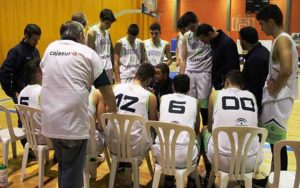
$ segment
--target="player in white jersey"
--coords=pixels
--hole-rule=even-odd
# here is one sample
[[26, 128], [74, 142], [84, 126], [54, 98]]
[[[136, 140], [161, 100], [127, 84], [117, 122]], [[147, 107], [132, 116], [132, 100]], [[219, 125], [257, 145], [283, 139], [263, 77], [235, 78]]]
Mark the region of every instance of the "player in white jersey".
[[138, 40], [137, 36], [139, 32], [139, 29], [137, 24], [131, 24], [128, 28], [128, 32], [127, 30], [128, 35], [127, 36], [122, 38], [116, 43], [115, 47], [114, 64], [115, 78], [115, 82], [118, 83], [132, 83], [134, 80], [137, 70], [141, 64], [145, 62], [145, 50], [143, 42], [139, 39]]
[[164, 63], [164, 57], [168, 58], [167, 59], [167, 64], [170, 65], [171, 65], [172, 62], [170, 49], [170, 45], [167, 41], [160, 39], [161, 30], [161, 26], [157, 23], [153, 23], [152, 25], [151, 23], [150, 30], [151, 38], [144, 41], [145, 50], [146, 50], [147, 59], [148, 63], [150, 63], [155, 66], [156, 65], [160, 63]]
[[[272, 154], [274, 144], [278, 141], [286, 139], [287, 123], [292, 110], [294, 101], [298, 96], [298, 85], [297, 70], [298, 54], [295, 42], [293, 40], [289, 34], [283, 32], [283, 16], [281, 11], [277, 5], [271, 4], [261, 9], [257, 16], [256, 16], [265, 34], [271, 36], [275, 39], [272, 45], [269, 62], [269, 73], [267, 77], [266, 85], [263, 89], [262, 106], [262, 113], [260, 119], [261, 126], [268, 129], [268, 135], [267, 140], [271, 145]], [[288, 160], [286, 146], [281, 151], [281, 170], [287, 170]]]
[[[244, 86], [244, 80], [243, 76], [241, 72], [237, 70], [233, 70], [228, 73], [225, 78], [225, 89], [217, 91], [212, 93], [210, 97], [209, 104], [209, 117], [208, 126], [203, 128], [202, 131], [203, 141], [206, 154], [210, 164], [214, 161], [214, 155], [213, 140], [211, 136], [211, 132], [218, 127], [234, 127], [238, 126], [249, 127], [257, 127], [258, 124], [257, 109], [258, 111], [256, 101], [254, 95], [250, 92], [246, 90], [242, 90]], [[226, 133], [219, 133], [219, 140], [222, 140], [219, 143], [219, 167], [222, 171], [229, 172], [229, 163], [231, 155], [230, 141]], [[260, 138], [256, 137], [251, 144], [248, 153], [248, 158], [246, 166], [246, 171], [253, 171], [259, 147], [259, 139]], [[208, 173], [210, 170], [210, 165], [205, 161], [206, 169]], [[259, 163], [261, 163], [263, 158], [261, 154], [259, 159]], [[235, 138], [236, 146], [238, 146], [238, 142]]]
[[87, 39], [86, 43], [90, 48], [94, 49], [99, 56], [101, 60], [102, 61], [100, 62], [105, 64], [104, 68], [109, 79], [112, 84], [113, 82], [113, 63], [112, 65], [113, 50], [112, 43], [109, 31], [108, 29], [111, 27], [112, 23], [116, 21], [115, 17], [113, 13], [110, 9], [102, 9], [99, 16], [100, 18], [100, 23], [93, 26], [88, 30]]
[[177, 37], [176, 55], [176, 63], [177, 71], [180, 72], [179, 69], [180, 71], [180, 63], [182, 60], [182, 49], [183, 37], [185, 33], [186, 32], [187, 32], [186, 26], [187, 26], [184, 21], [182, 17], [180, 17], [177, 22], [177, 27], [179, 31]]
[[[22, 90], [18, 96], [18, 104], [20, 104], [40, 109], [40, 94], [42, 86], [41, 87], [42, 79], [42, 74], [41, 70], [39, 66], [40, 60], [38, 59], [33, 59], [26, 64], [25, 69], [25, 74], [29, 83], [26, 87], [22, 89]], [[34, 124], [35, 128], [39, 133], [41, 130], [41, 116], [40, 114], [36, 114], [34, 118]], [[46, 141], [45, 137], [41, 135], [37, 136], [37, 143], [40, 144], [47, 144]]]
[[182, 46], [182, 60], [180, 66], [180, 74], [187, 74], [190, 78], [190, 88], [189, 95], [196, 98], [200, 100], [201, 108], [202, 124], [207, 126], [207, 117], [208, 99], [211, 92], [212, 85], [211, 80], [212, 58], [210, 45], [203, 43], [196, 35], [196, 31], [198, 24], [198, 20], [196, 15], [192, 12], [186, 12], [182, 17], [184, 21], [188, 23], [187, 29], [190, 30], [184, 34]]
[[[181, 74], [176, 76], [173, 80], [173, 86], [176, 93], [165, 95], [161, 97], [160, 108], [160, 116], [159, 121], [178, 124], [183, 125], [190, 127], [195, 130], [195, 134], [198, 135], [199, 131], [200, 123], [199, 109], [200, 109], [198, 100], [185, 94], [189, 91], [189, 78], [186, 74]], [[189, 137], [187, 133], [183, 132], [178, 137], [175, 148], [175, 152], [176, 166], [179, 168], [183, 168], [186, 166], [187, 154], [187, 144], [189, 141]], [[199, 157], [200, 149], [200, 139], [195, 140], [195, 145], [192, 156], [193, 164], [197, 163]], [[159, 151], [160, 147], [158, 138], [156, 138], [154, 147], [155, 153], [154, 153], [159, 162]]]
[[[157, 110], [156, 106], [157, 104], [155, 95], [148, 91], [147, 88], [151, 82], [155, 74], [155, 70], [154, 66], [148, 63], [146, 63], [141, 65], [138, 69], [133, 83], [124, 83], [115, 85], [113, 88], [114, 93], [116, 97], [116, 101], [118, 108], [118, 113], [125, 114], [130, 114], [139, 115], [148, 120], [157, 120]], [[132, 129], [131, 137], [132, 147], [132, 155], [139, 155], [144, 152], [150, 149], [149, 142], [146, 146], [144, 151], [137, 150], [139, 144], [141, 139], [145, 139], [145, 135], [143, 134], [145, 127], [143, 127], [139, 124], [135, 124]], [[114, 151], [115, 147], [111, 147], [113, 153], [117, 151]]]

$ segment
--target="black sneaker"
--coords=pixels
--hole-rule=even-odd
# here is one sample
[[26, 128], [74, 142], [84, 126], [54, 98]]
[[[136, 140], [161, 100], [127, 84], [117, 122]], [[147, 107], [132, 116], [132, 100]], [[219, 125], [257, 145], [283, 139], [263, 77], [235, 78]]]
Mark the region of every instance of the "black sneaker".
[[176, 188], [175, 181], [175, 177], [173, 176], [165, 175], [164, 186], [166, 188]]

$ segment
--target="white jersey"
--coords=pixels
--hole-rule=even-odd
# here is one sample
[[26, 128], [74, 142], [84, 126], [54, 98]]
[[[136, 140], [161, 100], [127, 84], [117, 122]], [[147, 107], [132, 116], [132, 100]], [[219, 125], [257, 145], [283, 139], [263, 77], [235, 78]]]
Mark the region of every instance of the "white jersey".
[[[36, 108], [40, 109], [40, 94], [42, 87], [42, 86], [38, 84], [34, 84], [32, 85], [28, 85], [24, 88], [22, 90], [18, 96], [18, 104], [26, 105], [27, 106]], [[41, 129], [41, 114], [35, 114], [34, 117], [34, 128], [38, 131], [42, 130]], [[46, 140], [43, 135], [39, 136], [38, 135], [37, 140], [38, 144], [46, 144]]]
[[[160, 108], [160, 121], [188, 126], [194, 130], [195, 126], [196, 119], [198, 111], [198, 100], [190, 96], [178, 93], [173, 93], [175, 94], [168, 94], [161, 97]], [[184, 132], [179, 135], [177, 142], [179, 144], [187, 144], [189, 141], [189, 137], [187, 133]]]
[[111, 52], [111, 42], [110, 35], [108, 30], [102, 31], [99, 28], [99, 24], [95, 25], [91, 28], [95, 31], [95, 50], [96, 52], [99, 56], [102, 62], [103, 63], [105, 64], [104, 67], [105, 70], [110, 70], [112, 69]]
[[142, 41], [139, 39], [135, 39], [134, 46], [131, 45], [128, 40], [127, 37], [124, 37], [118, 41], [122, 46], [120, 52], [120, 57], [119, 61], [120, 65], [120, 78], [123, 79], [134, 78], [137, 70], [141, 63], [141, 45]]
[[191, 31], [189, 31], [184, 34], [184, 38], [186, 38], [187, 55], [186, 64], [186, 70], [188, 71], [201, 72], [211, 72], [212, 66], [212, 61], [211, 48], [209, 44], [207, 44], [203, 43], [199, 38], [198, 39], [195, 33]]
[[65, 139], [87, 139], [90, 137], [89, 130], [90, 121], [88, 115], [88, 102], [89, 90], [95, 80], [99, 77], [103, 70], [104, 66], [96, 52], [85, 45], [69, 40], [60, 40], [53, 42], [47, 47], [40, 65], [43, 73], [43, 80], [41, 94], [42, 123], [43, 125], [42, 134], [50, 138]]
[[282, 88], [277, 96], [277, 98], [272, 98], [274, 97], [270, 96], [268, 91], [267, 90], [267, 84], [263, 89], [263, 96], [262, 103], [265, 103], [271, 101], [285, 99], [287, 98], [296, 99], [298, 98], [298, 78], [297, 74], [298, 64], [298, 53], [295, 42], [293, 40], [290, 35], [284, 32], [281, 33], [281, 34], [276, 37], [273, 43], [269, 59], [269, 74], [267, 78], [267, 80], [271, 79], [272, 78], [276, 80], [280, 71], [280, 63], [279, 61], [275, 61], [272, 59], [273, 55], [274, 47], [275, 46], [278, 39], [279, 38], [284, 36], [291, 40], [292, 47], [291, 45], [292, 61], [292, 73], [288, 79], [286, 85]]
[[177, 52], [178, 54], [177, 55], [179, 59], [182, 59], [182, 46], [184, 35], [180, 32], [178, 33], [177, 48]]
[[[253, 127], [257, 127], [258, 122], [257, 111], [257, 106], [255, 98], [253, 94], [248, 91], [235, 88], [227, 88], [229, 89], [224, 89], [217, 92], [216, 98], [214, 102], [213, 115], [213, 119], [212, 128], [213, 130], [218, 127], [230, 126], [233, 127], [238, 126]], [[219, 140], [222, 140], [222, 142], [219, 142], [219, 152], [221, 155], [230, 156], [231, 152], [230, 141], [226, 133], [219, 133]], [[258, 151], [259, 141], [257, 136], [252, 143], [249, 149], [248, 156], [252, 156], [257, 154]], [[213, 154], [213, 139], [209, 139], [208, 152]], [[238, 147], [238, 143], [236, 139], [236, 143], [235, 146]]]
[[164, 61], [165, 51], [166, 45], [170, 44], [168, 42], [164, 40], [160, 40], [159, 44], [157, 45], [154, 44], [152, 40], [153, 39], [148, 39], [144, 41], [145, 48], [147, 56], [148, 62], [149, 63], [150, 63], [154, 66], [160, 63], [163, 63]]
[[[116, 97], [116, 101], [118, 108], [118, 113], [123, 114], [135, 115], [139, 115], [143, 117], [144, 119], [148, 120], [148, 113], [149, 109], [148, 108], [149, 98], [151, 94], [152, 93], [148, 91], [141, 86], [133, 83], [128, 83], [126, 84], [119, 84], [114, 86], [113, 90]], [[143, 137], [145, 138], [145, 127], [137, 123], [133, 125], [131, 132], [131, 136], [130, 140], [132, 148], [133, 155], [137, 154], [141, 152], [136, 149], [140, 147], [137, 147]], [[112, 152], [114, 152], [114, 149], [112, 149]], [[111, 136], [112, 138], [115, 136]], [[147, 149], [149, 148], [148, 146]]]

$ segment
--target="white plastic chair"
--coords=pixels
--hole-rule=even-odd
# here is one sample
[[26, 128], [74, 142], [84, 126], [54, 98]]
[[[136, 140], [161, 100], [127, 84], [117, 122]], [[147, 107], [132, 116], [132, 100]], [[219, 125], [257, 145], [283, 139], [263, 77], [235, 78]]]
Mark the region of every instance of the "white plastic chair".
[[[101, 115], [101, 121], [104, 131], [106, 144], [111, 153], [111, 169], [109, 181], [109, 188], [113, 188], [114, 184], [115, 176], [117, 168], [119, 162], [127, 162], [132, 164], [134, 186], [135, 188], [139, 187], [139, 161], [144, 159], [146, 157], [147, 164], [151, 175], [153, 175], [153, 171], [150, 160], [149, 151], [139, 156], [132, 156], [131, 143], [130, 145], [131, 138], [131, 134], [132, 128], [134, 123], [138, 123], [142, 126], [145, 126], [145, 120], [143, 117], [136, 115], [128, 115], [112, 113], [105, 113]], [[137, 150], [142, 152], [145, 151], [145, 145], [146, 147], [145, 139], [141, 139], [139, 146], [141, 146]], [[115, 147], [117, 153], [112, 153], [112, 147]], [[143, 138], [147, 137], [146, 136], [145, 127], [143, 133]], [[117, 135], [113, 138], [108, 136], [111, 135]], [[113, 139], [116, 142], [112, 143]], [[108, 125], [111, 126], [109, 129]], [[113, 143], [114, 146], [110, 145]]]
[[[274, 150], [274, 172], [272, 172], [269, 176], [268, 183], [267, 187], [276, 188], [286, 187], [290, 187], [299, 188], [300, 182], [300, 141], [280, 141], [275, 143]], [[283, 146], [289, 146], [293, 149], [296, 159], [296, 172], [288, 171], [280, 171], [281, 161], [280, 156], [280, 152]]]
[[[176, 188], [184, 188], [184, 178], [188, 176], [191, 172], [196, 182], [196, 187], [201, 187], [199, 178], [198, 167], [197, 163], [193, 165], [192, 157], [193, 149], [195, 145], [195, 132], [192, 128], [182, 125], [175, 124], [155, 121], [147, 121], [146, 124], [147, 129], [147, 133], [150, 137], [151, 133], [151, 129], [152, 127], [155, 131], [159, 140], [160, 150], [160, 160], [159, 164], [155, 164], [155, 168], [154, 177], [153, 181], [152, 188], [157, 188], [159, 185], [160, 178], [162, 174], [167, 175], [175, 176], [176, 182]], [[187, 145], [188, 149], [187, 154], [186, 168], [176, 168], [175, 152], [175, 148], [176, 142], [178, 137], [181, 132], [186, 132], [189, 136], [189, 141]], [[174, 131], [173, 137], [170, 137], [171, 130]], [[152, 152], [154, 153], [154, 149], [151, 143]]]
[[41, 188], [44, 186], [44, 172], [46, 160], [48, 159], [48, 155], [49, 147], [48, 145], [39, 145], [37, 142], [37, 136], [39, 136], [42, 134], [35, 127], [34, 118], [36, 115], [41, 113], [40, 109], [35, 108], [23, 105], [16, 105], [16, 108], [19, 114], [26, 136], [27, 142], [25, 146], [22, 163], [21, 176], [21, 182], [23, 182], [28, 158], [29, 148], [31, 148], [35, 154], [38, 160], [39, 170], [39, 180], [38, 187]]
[[[227, 187], [229, 181], [245, 180], [245, 188], [252, 188], [252, 182], [253, 172], [256, 172], [258, 168], [258, 163], [259, 157], [262, 153], [263, 146], [265, 142], [268, 133], [267, 129], [263, 128], [247, 127], [218, 127], [213, 130], [212, 135], [214, 146], [214, 158], [213, 167], [209, 178], [208, 187], [210, 188], [214, 180], [214, 176], [220, 177], [219, 183], [220, 183], [219, 187], [223, 188]], [[219, 144], [218, 136], [220, 132], [225, 132], [230, 140], [231, 150], [231, 154], [229, 166], [229, 172], [224, 172], [219, 170]], [[259, 145], [259, 149], [257, 154], [255, 164], [251, 173], [245, 173], [248, 156], [247, 156], [249, 148], [254, 138], [260, 134], [261, 136], [261, 140]], [[238, 148], [235, 147], [235, 142], [238, 142]], [[236, 141], [233, 135], [237, 135], [237, 139]], [[248, 140], [245, 139], [247, 136]]]
[[2, 144], [2, 148], [3, 164], [7, 166], [8, 165], [9, 143], [11, 143], [12, 144], [13, 158], [17, 158], [16, 141], [25, 138], [25, 134], [22, 129], [22, 128], [13, 127], [12, 122], [11, 116], [11, 112], [6, 108], [4, 106], [0, 105], [0, 110], [4, 112], [5, 114], [7, 126], [7, 128], [1, 129], [0, 132], [0, 137]]

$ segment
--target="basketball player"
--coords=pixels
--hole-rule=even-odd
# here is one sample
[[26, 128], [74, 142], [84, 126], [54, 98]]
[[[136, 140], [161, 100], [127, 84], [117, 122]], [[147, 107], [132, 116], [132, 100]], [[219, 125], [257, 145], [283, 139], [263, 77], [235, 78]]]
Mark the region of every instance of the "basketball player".
[[[20, 104], [40, 109], [40, 94], [42, 86], [41, 87], [42, 79], [42, 74], [41, 70], [39, 66], [40, 60], [38, 59], [32, 59], [34, 60], [30, 60], [26, 65], [24, 71], [27, 78], [25, 78], [29, 81], [29, 85], [28, 85], [24, 88], [23, 88], [18, 96], [18, 104]], [[35, 129], [39, 130], [40, 132], [41, 128], [41, 117], [39, 113], [37, 116], [34, 116], [34, 123]], [[41, 135], [37, 135], [37, 143], [43, 145], [47, 144], [46, 141], [45, 137]], [[32, 150], [30, 156], [33, 157], [32, 154]]]
[[[289, 34], [285, 33], [283, 30], [283, 16], [281, 11], [277, 5], [270, 4], [259, 11], [256, 17], [260, 24], [263, 32], [267, 35], [272, 36], [274, 40], [271, 50], [269, 62], [269, 73], [267, 77], [266, 85], [263, 89], [262, 108], [262, 113], [260, 119], [261, 126], [268, 129], [268, 136], [267, 140], [271, 145], [272, 154], [274, 144], [278, 141], [286, 139], [287, 123], [292, 110], [294, 101], [298, 96], [298, 87], [297, 70], [298, 54], [295, 43]], [[287, 170], [287, 151], [285, 146], [281, 151], [281, 170]]]
[[73, 14], [71, 18], [72, 21], [76, 21], [82, 24], [85, 29], [87, 25], [87, 17], [84, 13], [80, 12], [77, 12]]
[[[213, 162], [214, 158], [213, 139], [211, 137], [211, 133], [215, 128], [225, 126], [236, 127], [234, 126], [257, 127], [258, 122], [256, 101], [254, 96], [250, 91], [242, 90], [244, 86], [244, 80], [243, 76], [241, 72], [237, 70], [231, 70], [225, 77], [225, 85], [223, 90], [219, 90], [212, 93], [210, 97], [209, 104], [209, 119], [207, 127], [203, 127], [202, 132], [204, 146], [208, 160], [209, 160], [210, 164]], [[222, 140], [219, 143], [219, 169], [228, 173], [229, 169], [229, 163], [231, 155], [230, 141], [226, 133], [220, 133], [219, 138]], [[246, 166], [246, 171], [250, 171], [253, 170], [256, 158], [257, 153], [259, 148], [259, 140], [257, 136], [251, 144], [248, 154], [248, 158]], [[205, 164], [208, 176], [209, 174], [210, 166], [206, 161]], [[262, 163], [262, 155], [258, 162]], [[234, 141], [237, 142], [237, 139]]]
[[87, 42], [86, 42], [89, 47], [95, 50], [98, 55], [99, 55], [101, 60], [105, 65], [105, 70], [110, 82], [113, 83], [113, 70], [112, 57], [113, 52], [112, 43], [110, 35], [109, 30], [108, 30], [111, 26], [116, 20], [114, 15], [112, 11], [109, 9], [102, 9], [100, 13], [100, 23], [91, 27], [88, 31], [87, 38]]
[[182, 60], [180, 66], [180, 74], [187, 74], [190, 78], [190, 86], [189, 95], [196, 98], [200, 100], [201, 108], [202, 124], [207, 126], [207, 117], [208, 99], [211, 92], [212, 85], [211, 82], [211, 77], [212, 61], [211, 50], [210, 45], [202, 42], [196, 35], [196, 31], [198, 23], [197, 16], [192, 12], [187, 12], [182, 16], [183, 20], [187, 23], [187, 31], [184, 35], [182, 46]]
[[177, 22], [177, 27], [179, 31], [177, 37], [176, 55], [176, 63], [177, 71], [180, 72], [179, 69], [180, 71], [179, 65], [180, 67], [180, 63], [182, 60], [182, 47], [183, 37], [185, 33], [186, 32], [187, 32], [186, 28], [186, 24], [185, 24], [183, 19], [181, 18], [183, 17], [180, 17]]
[[[114, 86], [113, 90], [116, 97], [116, 101], [118, 108], [118, 113], [124, 114], [128, 114], [139, 115], [148, 120], [158, 120], [157, 116], [156, 105], [157, 103], [155, 95], [146, 89], [149, 85], [154, 76], [155, 72], [154, 66], [148, 63], [143, 63], [138, 69], [134, 79], [133, 83], [128, 83], [118, 84]], [[140, 155], [142, 151], [138, 151], [137, 149], [141, 139], [145, 139], [143, 132], [144, 127], [138, 124], [135, 124], [132, 129], [131, 138], [132, 148], [132, 152], [133, 156]], [[147, 143], [145, 151], [148, 151], [150, 147]], [[112, 147], [112, 153], [117, 152], [114, 151], [115, 147]]]
[[170, 45], [167, 41], [160, 39], [161, 30], [161, 26], [157, 23], [153, 23], [152, 25], [151, 23], [150, 30], [151, 38], [144, 41], [145, 48], [148, 62], [155, 66], [160, 63], [164, 63], [164, 58], [166, 55], [167, 59], [167, 65], [171, 65], [172, 61], [170, 49]]
[[115, 78], [115, 82], [118, 83], [132, 83], [134, 80], [136, 72], [140, 65], [145, 62], [145, 50], [143, 42], [139, 39], [138, 40], [137, 36], [139, 32], [139, 29], [137, 24], [131, 24], [128, 28], [128, 32], [127, 30], [128, 35], [127, 36], [122, 38], [116, 43], [115, 48], [115, 53], [114, 58], [115, 62], [114, 64]]

